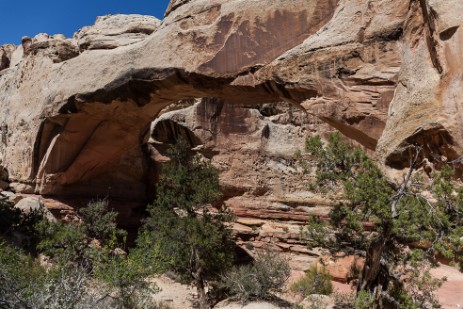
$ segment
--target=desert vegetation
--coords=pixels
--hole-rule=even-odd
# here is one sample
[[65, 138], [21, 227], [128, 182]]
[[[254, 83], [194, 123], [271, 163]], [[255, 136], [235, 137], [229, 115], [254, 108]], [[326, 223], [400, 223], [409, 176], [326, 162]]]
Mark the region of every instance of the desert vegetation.
[[89, 203], [87, 207], [81, 210], [82, 220], [68, 223], [48, 219], [43, 208], [24, 213], [9, 203], [1, 202], [0, 207], [2, 222], [2, 230], [0, 248], [0, 308], [160, 308], [149, 295], [157, 290], [145, 281], [152, 271], [145, 268], [143, 258], [137, 250], [128, 254], [124, 251], [125, 232], [116, 227], [116, 213], [109, 211], [105, 199]]
[[399, 183], [388, 180], [380, 168], [361, 150], [346, 143], [338, 133], [329, 136], [326, 146], [318, 136], [308, 139], [305, 147], [309, 157], [302, 161], [303, 167], [310, 166], [308, 159], [316, 164], [316, 183], [314, 187], [322, 192], [337, 191], [342, 187], [342, 198], [330, 212], [328, 221], [324, 221], [315, 215], [311, 217], [308, 225], [304, 231], [310, 239], [310, 246], [324, 247], [334, 256], [356, 255], [364, 259], [364, 264], [356, 281], [357, 296], [353, 306], [357, 308], [433, 308], [439, 305], [433, 292], [443, 281], [430, 276], [429, 269], [437, 265], [438, 257], [444, 257], [463, 269], [463, 262], [461, 253], [463, 249], [463, 189], [454, 182], [455, 171], [447, 164], [426, 183], [415, 171], [421, 165], [419, 161], [421, 148], [417, 146], [413, 149], [414, 154], [408, 171]]
[[147, 279], [169, 271], [182, 283], [193, 284], [197, 290], [199, 308], [209, 308], [218, 300], [231, 296], [244, 302], [254, 299], [268, 299], [271, 293], [279, 291], [288, 279], [290, 271], [287, 260], [275, 254], [261, 253], [252, 265], [234, 267], [234, 244], [227, 224], [233, 217], [219, 201], [221, 194], [217, 171], [205, 160], [194, 154], [183, 139], [168, 150], [170, 161], [163, 166], [154, 202], [147, 207], [147, 214], [139, 231], [135, 246], [131, 248], [126, 247], [127, 232], [118, 228], [116, 223], [117, 213], [109, 209], [108, 200], [91, 201], [86, 207], [79, 210], [75, 221], [65, 222], [50, 219], [46, 209], [38, 209], [22, 212], [11, 203], [0, 202], [0, 308], [7, 308], [163, 308], [167, 305], [155, 302], [152, 296], [160, 290]]
[[[128, 249], [126, 242], [127, 233], [116, 225], [117, 213], [111, 210], [107, 200], [95, 200], [77, 212], [76, 220], [68, 222], [53, 220], [44, 208], [23, 212], [4, 200], [0, 204], [0, 308], [162, 308], [167, 306], [155, 301], [152, 296], [160, 290], [148, 279], [169, 271], [179, 282], [195, 286], [198, 296], [196, 308], [210, 308], [225, 297], [244, 303], [255, 300], [273, 300], [287, 285], [291, 272], [288, 261], [283, 255], [256, 250], [252, 264], [235, 265], [235, 250], [230, 226], [233, 216], [222, 203], [218, 171], [205, 159], [191, 151], [187, 142], [181, 140], [166, 151], [170, 160], [162, 166], [155, 199], [148, 207], [134, 246]], [[331, 277], [323, 267], [313, 265], [300, 280], [290, 285], [290, 290], [305, 297], [329, 295], [341, 305], [353, 308], [433, 308], [439, 306], [434, 293], [444, 280], [431, 277], [429, 270], [443, 257], [463, 269], [461, 254], [463, 247], [463, 189], [455, 184], [453, 170], [446, 166], [429, 180], [416, 172], [419, 164], [419, 146], [401, 183], [391, 182], [363, 151], [345, 142], [339, 134], [332, 134], [325, 145], [319, 137], [308, 138], [305, 149], [307, 155], [297, 154], [304, 173], [314, 173], [316, 180], [309, 188], [323, 194], [340, 193], [337, 204], [332, 208], [328, 221], [313, 215], [302, 230], [311, 247], [320, 247], [335, 258], [352, 255], [364, 262], [352, 282], [355, 287], [355, 297], [341, 297], [333, 292]], [[310, 306], [320, 308], [325, 303], [314, 297]]]

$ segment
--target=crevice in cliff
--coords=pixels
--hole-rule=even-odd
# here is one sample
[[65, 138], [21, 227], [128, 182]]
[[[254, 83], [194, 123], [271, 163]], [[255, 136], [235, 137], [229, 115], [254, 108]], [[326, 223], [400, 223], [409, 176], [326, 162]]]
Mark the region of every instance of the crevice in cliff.
[[[415, 132], [398, 146], [395, 151], [386, 158], [386, 165], [395, 169], [403, 169], [409, 167], [411, 162], [416, 153], [416, 148], [420, 147], [421, 149], [418, 160], [422, 164], [428, 163], [433, 164], [435, 168], [439, 169], [448, 162], [457, 159], [459, 156], [454, 147], [455, 143], [449, 131], [441, 125], [430, 123], [427, 127], [421, 128]], [[458, 169], [461, 169], [461, 166], [454, 166]]]
[[424, 20], [426, 31], [426, 41], [430, 55], [433, 65], [440, 74], [444, 71], [438, 53], [437, 49], [438, 43], [434, 36], [436, 30], [435, 21], [437, 13], [430, 8], [427, 3], [427, 0], [419, 0], [420, 5]]
[[42, 122], [38, 131], [34, 145], [33, 157], [32, 162], [32, 170], [31, 180], [39, 176], [38, 174], [43, 160], [54, 138], [63, 131], [68, 119], [63, 117], [59, 116], [55, 118], [51, 118], [47, 119]]

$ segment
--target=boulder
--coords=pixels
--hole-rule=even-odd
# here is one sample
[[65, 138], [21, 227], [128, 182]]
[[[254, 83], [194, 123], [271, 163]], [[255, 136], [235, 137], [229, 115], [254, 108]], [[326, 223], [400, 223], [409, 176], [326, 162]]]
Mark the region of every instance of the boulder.
[[109, 15], [98, 17], [94, 25], [85, 27], [78, 31], [74, 36], [81, 51], [85, 50], [106, 49], [113, 49], [122, 46], [130, 45], [144, 40], [150, 34], [157, 30], [161, 23], [158, 19], [150, 16], [136, 15], [124, 15], [118, 14], [116, 15]]
[[32, 197], [27, 197], [22, 199], [17, 203], [16, 203], [14, 207], [21, 210], [23, 213], [28, 214], [31, 212], [36, 211], [41, 211], [43, 212], [45, 217], [50, 221], [54, 221], [56, 220], [54, 216], [52, 215], [50, 211], [45, 208], [43, 203], [40, 198]]

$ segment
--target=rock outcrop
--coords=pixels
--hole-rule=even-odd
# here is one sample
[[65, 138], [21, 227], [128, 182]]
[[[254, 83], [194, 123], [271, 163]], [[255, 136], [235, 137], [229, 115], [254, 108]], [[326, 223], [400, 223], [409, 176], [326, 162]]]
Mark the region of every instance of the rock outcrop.
[[[305, 225], [309, 214], [326, 216], [330, 209], [332, 201], [310, 192], [308, 188], [311, 177], [303, 174], [294, 157], [296, 151], [301, 150], [308, 134], [324, 134], [331, 129], [315, 117], [306, 115], [304, 110], [286, 103], [267, 104], [260, 106], [248, 106], [227, 104], [216, 99], [207, 98], [202, 100], [190, 102], [190, 106], [179, 105], [177, 109], [163, 113], [152, 123], [151, 136], [147, 146], [153, 154], [153, 160], [159, 164], [165, 159], [165, 148], [181, 137], [189, 142], [194, 149], [211, 160], [212, 164], [219, 170], [224, 202], [238, 218], [233, 224], [237, 244], [252, 255], [258, 247], [288, 253], [292, 258], [293, 269], [304, 270], [319, 256], [319, 251], [308, 251], [305, 240], [301, 236], [300, 229]], [[155, 167], [150, 170], [156, 171]]]
[[98, 17], [94, 25], [85, 27], [77, 32], [74, 37], [80, 50], [105, 49], [113, 49], [122, 46], [130, 45], [142, 41], [159, 27], [161, 23], [158, 19], [150, 16], [136, 15], [119, 15], [110, 15]]
[[[80, 30], [72, 39], [42, 34], [32, 38], [23, 38], [21, 46], [0, 46], [0, 166], [2, 186], [18, 193], [51, 196], [64, 211], [69, 203], [101, 196], [109, 196], [132, 214], [149, 199], [159, 160], [163, 159], [160, 144], [182, 135], [221, 169], [227, 202], [240, 218], [237, 225], [243, 246], [252, 239], [252, 246], [275, 244], [283, 250], [305, 250], [301, 243], [293, 242], [298, 224], [311, 212], [326, 213], [329, 203], [309, 193], [292, 169], [291, 156], [308, 134], [329, 131], [328, 124], [365, 148], [386, 166], [396, 169], [406, 168], [414, 145], [423, 146], [422, 156], [429, 165], [438, 167], [444, 161], [458, 161], [463, 145], [461, 102], [462, 80], [463, 5], [460, 0], [439, 1], [435, 0], [256, 0], [172, 0], [162, 22], [150, 17], [136, 15], [99, 17], [95, 25]], [[184, 106], [197, 101], [195, 105], [165, 114], [166, 106]]]

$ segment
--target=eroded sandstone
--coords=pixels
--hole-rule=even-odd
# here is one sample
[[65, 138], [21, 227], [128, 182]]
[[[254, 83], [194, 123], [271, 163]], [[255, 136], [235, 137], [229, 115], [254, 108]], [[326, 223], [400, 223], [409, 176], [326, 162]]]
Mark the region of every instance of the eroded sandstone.
[[[281, 250], [305, 250], [293, 244], [292, 226], [298, 226], [310, 212], [326, 213], [327, 206], [316, 197], [300, 194], [307, 189], [293, 173], [292, 155], [307, 135], [330, 131], [319, 120], [334, 127], [367, 150], [386, 166], [401, 170], [407, 166], [415, 145], [423, 147], [422, 157], [431, 169], [449, 161], [458, 161], [463, 143], [460, 100], [463, 70], [461, 60], [463, 36], [461, 30], [463, 6], [459, 0], [366, 1], [362, 0], [231, 0], [172, 0], [162, 22], [143, 16], [108, 16], [98, 19], [95, 25], [82, 29], [73, 39], [42, 34], [32, 38], [23, 38], [21, 46], [6, 45], [0, 48], [0, 165], [2, 185], [16, 192], [52, 196], [59, 205], [78, 200], [82, 201], [99, 196], [108, 196], [123, 206], [129, 200], [135, 205], [144, 205], [150, 197], [159, 162], [166, 160], [158, 146], [182, 135], [220, 169], [226, 200], [242, 220], [239, 227], [243, 246], [251, 240], [257, 247], [277, 243]], [[166, 113], [151, 123], [165, 107], [199, 101], [187, 109]], [[292, 105], [280, 113], [274, 103]], [[258, 231], [247, 219], [261, 220]], [[136, 212], [136, 206], [127, 206], [129, 216]]]

